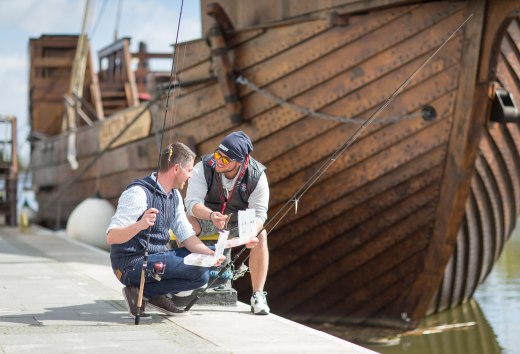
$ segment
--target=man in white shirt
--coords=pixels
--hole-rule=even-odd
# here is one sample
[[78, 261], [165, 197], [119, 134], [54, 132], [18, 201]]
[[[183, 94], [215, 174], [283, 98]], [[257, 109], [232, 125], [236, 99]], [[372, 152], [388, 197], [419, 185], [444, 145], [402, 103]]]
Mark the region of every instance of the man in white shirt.
[[225, 137], [213, 154], [204, 156], [201, 161], [195, 165], [187, 190], [185, 201], [188, 213], [188, 219], [199, 236], [216, 233], [224, 227], [230, 214], [230, 229], [233, 237], [233, 232], [237, 235], [237, 218], [239, 210], [255, 209], [255, 214], [259, 243], [251, 249], [249, 264], [252, 284], [253, 294], [251, 298], [251, 311], [256, 314], [266, 315], [270, 312], [264, 290], [268, 267], [269, 257], [266, 232], [263, 228], [267, 215], [269, 199], [269, 187], [265, 172], [266, 168], [249, 154], [254, 150], [251, 140], [244, 132], [238, 131], [230, 134]]
[[[173, 143], [161, 153], [159, 172], [135, 181], [127, 187], [120, 197], [116, 211], [107, 230], [107, 243], [111, 246], [110, 254], [113, 271], [124, 287], [123, 292], [131, 316], [135, 317], [137, 313], [138, 289], [140, 281], [145, 249], [147, 246], [149, 255], [147, 269], [151, 270], [145, 279], [143, 309], [146, 303], [170, 316], [183, 311], [178, 309], [168, 295], [199, 288], [207, 284], [209, 277], [209, 268], [186, 265], [182, 259], [191, 252], [211, 255], [215, 252], [200, 241], [187, 218], [179, 191], [190, 177], [192, 172], [195, 154], [183, 143]], [[182, 248], [172, 250], [166, 248], [170, 238], [169, 232], [170, 228], [175, 234]], [[151, 317], [141, 311], [141, 318], [146, 319]], [[218, 266], [226, 258], [222, 256], [217, 262]], [[154, 274], [153, 269], [158, 269], [160, 274]]]

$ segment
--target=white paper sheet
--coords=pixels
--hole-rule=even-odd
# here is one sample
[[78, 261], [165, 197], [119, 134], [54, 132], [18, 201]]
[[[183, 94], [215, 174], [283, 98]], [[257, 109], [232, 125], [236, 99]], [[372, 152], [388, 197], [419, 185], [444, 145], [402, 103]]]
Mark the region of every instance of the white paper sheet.
[[226, 248], [239, 246], [247, 243], [253, 238], [257, 236], [257, 230], [255, 214], [255, 209], [247, 209], [238, 211], [238, 225], [239, 237], [231, 239], [227, 241]]
[[214, 266], [216, 262], [223, 254], [226, 244], [227, 238], [228, 240], [229, 231], [225, 230], [221, 230], [219, 233], [219, 237], [217, 242], [215, 246], [215, 251], [214, 255], [210, 255], [193, 253], [190, 254], [184, 258], [184, 263], [188, 265], [198, 266], [205, 267], [209, 267]]

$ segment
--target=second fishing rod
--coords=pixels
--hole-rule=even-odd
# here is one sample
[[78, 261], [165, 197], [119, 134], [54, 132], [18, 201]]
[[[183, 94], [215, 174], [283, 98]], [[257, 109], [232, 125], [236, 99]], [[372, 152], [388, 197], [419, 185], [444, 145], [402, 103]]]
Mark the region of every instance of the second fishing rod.
[[[446, 39], [406, 80], [400, 85], [394, 91], [379, 107], [376, 111], [359, 126], [334, 152], [316, 171], [311, 177], [306, 180], [303, 184], [283, 206], [277, 211], [257, 234], [257, 238], [265, 229], [267, 237], [293, 208], [292, 204], [294, 203], [295, 212], [297, 212], [298, 204], [303, 196], [321, 177], [329, 168], [357, 139], [361, 134], [379, 115], [382, 111], [386, 109], [414, 78], [437, 54], [455, 35], [458, 31], [462, 29], [468, 21], [472, 18], [473, 14], [470, 14]], [[192, 307], [225, 272], [234, 267], [234, 263], [237, 261], [247, 248], [244, 246], [240, 251], [235, 254], [231, 261], [222, 267], [215, 278], [205, 289], [194, 297], [183, 310], [189, 311]], [[428, 120], [431, 115], [436, 115], [434, 107], [428, 106], [422, 108], [422, 117]], [[248, 270], [244, 263], [249, 259], [250, 253], [245, 258], [235, 274], [243, 273]], [[267, 230], [270, 225], [272, 226]]]

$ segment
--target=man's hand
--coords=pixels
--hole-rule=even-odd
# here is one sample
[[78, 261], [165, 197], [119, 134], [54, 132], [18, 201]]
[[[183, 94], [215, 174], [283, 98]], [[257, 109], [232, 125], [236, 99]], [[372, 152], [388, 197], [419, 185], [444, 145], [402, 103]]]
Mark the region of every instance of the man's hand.
[[214, 265], [215, 266], [219, 266], [226, 260], [226, 256], [225, 255], [221, 255], [217, 260]]
[[224, 228], [226, 224], [228, 216], [216, 211], [211, 213], [211, 220], [215, 226], [216, 227], [220, 230]]
[[147, 229], [148, 227], [153, 226], [156, 220], [156, 215], [159, 211], [158, 209], [154, 208], [148, 208], [143, 214], [143, 215], [140, 220], [136, 223], [140, 229], [141, 230]]

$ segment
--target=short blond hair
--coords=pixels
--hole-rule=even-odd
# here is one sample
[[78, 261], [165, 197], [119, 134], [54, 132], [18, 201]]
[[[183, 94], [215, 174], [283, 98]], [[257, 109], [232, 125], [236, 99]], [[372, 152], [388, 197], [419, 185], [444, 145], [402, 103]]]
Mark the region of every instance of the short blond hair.
[[195, 159], [196, 155], [189, 147], [184, 144], [180, 142], [174, 142], [162, 150], [161, 154], [159, 171], [164, 172], [168, 171], [174, 165], [178, 164], [182, 167], [184, 167], [191, 161]]

